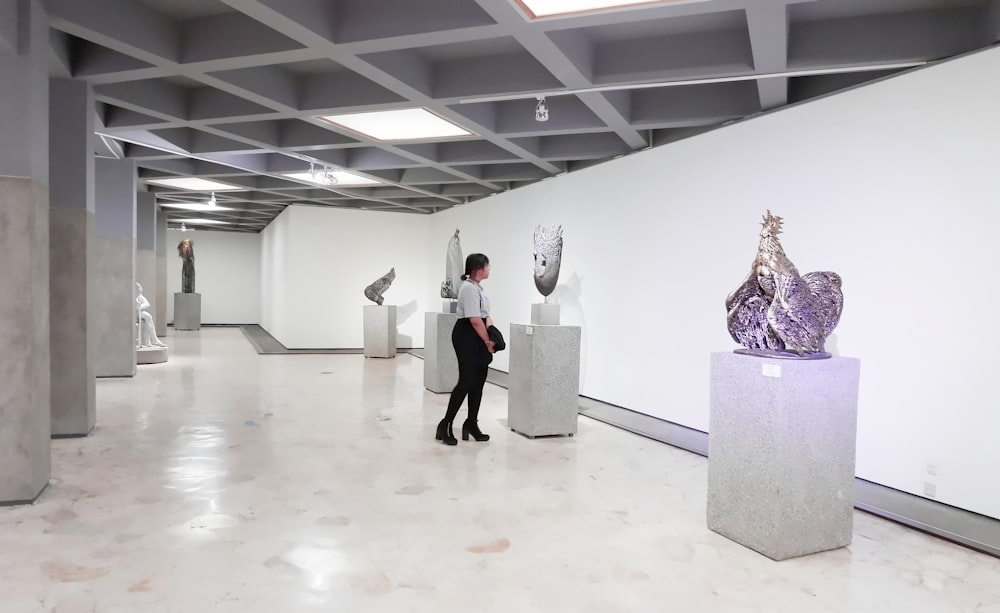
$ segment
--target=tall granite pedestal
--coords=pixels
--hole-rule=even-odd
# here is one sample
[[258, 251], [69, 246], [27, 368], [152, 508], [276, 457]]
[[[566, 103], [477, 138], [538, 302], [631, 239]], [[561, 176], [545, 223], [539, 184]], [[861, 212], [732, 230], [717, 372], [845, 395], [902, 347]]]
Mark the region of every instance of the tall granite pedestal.
[[457, 321], [457, 314], [453, 313], [431, 312], [425, 312], [424, 371], [424, 387], [435, 393], [450, 393], [458, 382], [458, 368], [457, 357], [451, 340], [452, 332]]
[[191, 331], [200, 330], [201, 324], [201, 293], [183, 293], [179, 292], [174, 294], [174, 329]]
[[783, 360], [720, 352], [711, 355], [711, 374], [707, 520], [709, 528], [776, 561], [842, 547], [851, 544], [854, 494], [857, 411], [860, 364], [858, 359], [838, 357], [820, 360]]
[[365, 305], [364, 310], [364, 357], [394, 358], [396, 354], [397, 341], [396, 310], [396, 305]]
[[522, 324], [511, 324], [508, 345], [509, 352], [508, 425], [511, 430], [532, 437], [550, 435], [574, 435], [577, 431], [579, 396], [581, 330], [580, 326], [542, 326]]

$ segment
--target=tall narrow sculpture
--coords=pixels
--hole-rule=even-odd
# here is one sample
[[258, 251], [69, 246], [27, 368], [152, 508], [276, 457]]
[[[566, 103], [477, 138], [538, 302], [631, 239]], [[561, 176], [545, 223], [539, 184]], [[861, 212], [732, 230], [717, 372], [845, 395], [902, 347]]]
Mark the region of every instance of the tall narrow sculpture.
[[383, 304], [383, 294], [391, 284], [395, 278], [394, 266], [390, 271], [365, 288], [364, 293], [365, 296], [380, 306]]
[[143, 294], [143, 289], [141, 285], [137, 283], [136, 286], [137, 295], [136, 300], [136, 314], [139, 327], [139, 332], [137, 340], [137, 348], [152, 347], [167, 347], [160, 340], [156, 334], [152, 316], [148, 311], [150, 304]]
[[536, 226], [534, 234], [534, 280], [537, 290], [546, 298], [553, 292], [557, 284], [561, 261], [563, 242], [561, 226]]
[[464, 261], [459, 236], [459, 229], [456, 229], [454, 234], [451, 238], [448, 243], [446, 254], [446, 276], [445, 280], [441, 285], [440, 294], [442, 298], [449, 299], [457, 299], [458, 295], [458, 290], [461, 284], [463, 272]]
[[745, 280], [726, 300], [728, 329], [733, 339], [752, 353], [769, 355], [786, 354], [790, 357], [830, 357], [824, 352], [825, 341], [839, 322], [843, 306], [842, 282], [840, 276], [833, 272], [812, 272], [801, 276], [786, 255], [778, 238], [782, 224], [782, 218], [768, 213], [764, 216], [757, 255]]
[[194, 256], [193, 239], [182, 239], [178, 245], [178, 255], [183, 259], [182, 272], [182, 293], [195, 293], [195, 273]]

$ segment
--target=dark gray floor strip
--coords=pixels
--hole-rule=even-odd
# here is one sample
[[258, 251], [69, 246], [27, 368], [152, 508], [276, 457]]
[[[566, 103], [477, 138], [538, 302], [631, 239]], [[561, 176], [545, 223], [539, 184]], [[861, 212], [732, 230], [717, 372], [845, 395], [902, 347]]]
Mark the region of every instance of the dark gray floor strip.
[[[260, 326], [256, 324], [238, 326], [259, 355], [299, 355], [322, 354], [341, 354], [345, 355], [360, 354], [364, 352], [363, 348], [319, 348], [293, 349], [287, 348]], [[399, 349], [400, 353], [412, 353], [419, 350], [413, 349]]]

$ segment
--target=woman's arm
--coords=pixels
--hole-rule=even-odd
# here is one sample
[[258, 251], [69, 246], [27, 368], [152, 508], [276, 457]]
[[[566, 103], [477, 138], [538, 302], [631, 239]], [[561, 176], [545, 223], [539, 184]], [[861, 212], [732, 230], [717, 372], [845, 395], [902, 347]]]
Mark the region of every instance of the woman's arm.
[[486, 324], [484, 323], [482, 318], [476, 317], [470, 317], [470, 322], [479, 336], [487, 346], [490, 352], [494, 352], [494, 344], [492, 340], [490, 340], [487, 330]]

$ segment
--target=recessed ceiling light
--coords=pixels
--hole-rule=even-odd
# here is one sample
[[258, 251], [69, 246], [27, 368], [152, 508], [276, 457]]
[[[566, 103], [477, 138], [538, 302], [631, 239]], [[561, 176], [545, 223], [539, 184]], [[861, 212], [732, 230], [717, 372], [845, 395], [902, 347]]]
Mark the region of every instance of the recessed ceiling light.
[[321, 185], [352, 186], [360, 186], [367, 185], [380, 184], [383, 182], [346, 171], [325, 171], [314, 173], [307, 172], [285, 173], [283, 176]]
[[410, 140], [450, 137], [473, 136], [474, 133], [423, 108], [408, 109], [337, 115], [320, 116], [320, 119], [381, 141]]
[[175, 223], [190, 224], [221, 225], [226, 225], [230, 224], [230, 222], [218, 220], [210, 219], [186, 218], [188, 219], [178, 219], [170, 220]]
[[584, 12], [608, 10], [640, 5], [671, 4], [685, 3], [705, 0], [516, 0], [530, 17], [536, 18]]
[[177, 177], [179, 178], [155, 179], [146, 179], [146, 182], [157, 185], [179, 189], [197, 191], [223, 191], [240, 190], [247, 189], [242, 187], [205, 179], [186, 177]]
[[216, 211], [235, 210], [230, 207], [221, 206], [204, 203], [192, 203], [170, 202], [159, 202], [159, 206], [194, 211]]

